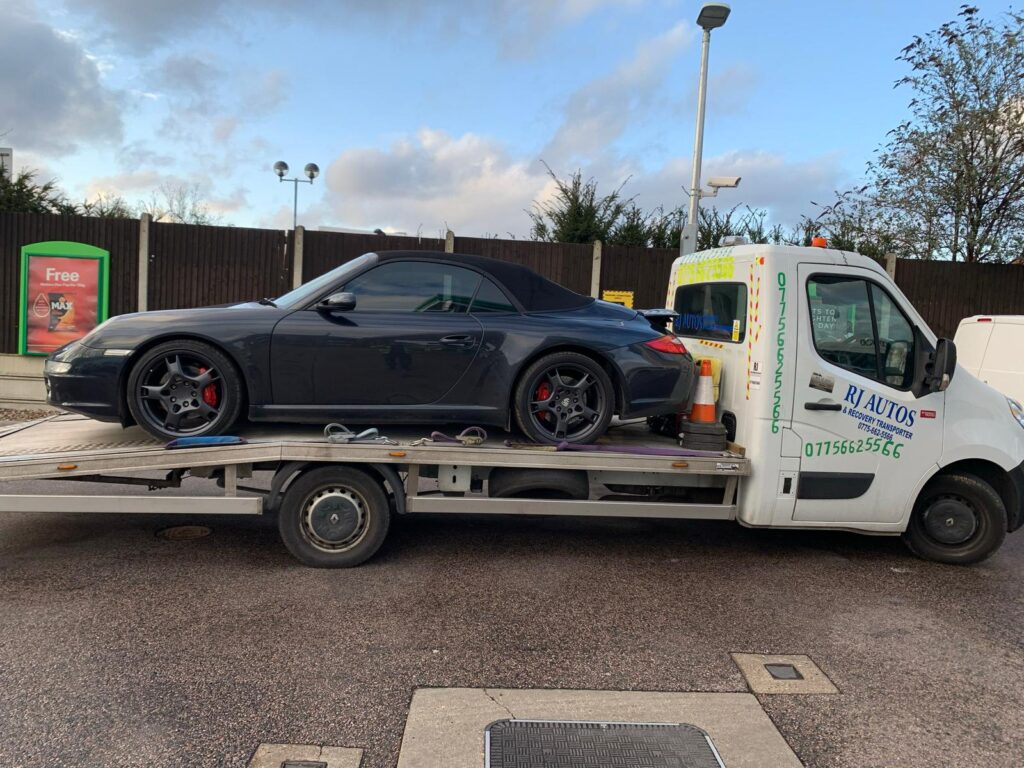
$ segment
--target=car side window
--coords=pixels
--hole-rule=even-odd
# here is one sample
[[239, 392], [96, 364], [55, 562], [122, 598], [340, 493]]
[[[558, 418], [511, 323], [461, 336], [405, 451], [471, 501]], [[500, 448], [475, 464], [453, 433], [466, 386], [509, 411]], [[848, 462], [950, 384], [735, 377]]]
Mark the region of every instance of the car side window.
[[387, 262], [358, 276], [345, 285], [343, 290], [353, 293], [356, 298], [356, 311], [420, 312], [443, 313], [466, 313], [482, 277], [477, 273], [454, 265], [422, 261]]
[[499, 287], [487, 278], [483, 278], [470, 309], [471, 313], [509, 313], [517, 311]]
[[913, 326], [899, 307], [883, 289], [869, 281], [857, 277], [821, 275], [810, 278], [807, 284], [808, 304], [815, 349], [822, 358], [840, 367], [868, 378], [899, 388], [909, 388], [913, 377], [914, 343]]

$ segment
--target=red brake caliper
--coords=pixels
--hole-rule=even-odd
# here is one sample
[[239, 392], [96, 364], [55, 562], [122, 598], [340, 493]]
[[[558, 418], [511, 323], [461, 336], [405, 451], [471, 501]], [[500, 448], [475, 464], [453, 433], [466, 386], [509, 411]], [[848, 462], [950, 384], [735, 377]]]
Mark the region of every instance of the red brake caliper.
[[[543, 382], [538, 387], [536, 393], [536, 401], [546, 401], [551, 397], [552, 391], [549, 383]], [[546, 412], [540, 415], [545, 420], [550, 420], [550, 414]]]
[[[218, 394], [216, 386], [214, 383], [210, 383], [203, 388], [202, 393], [202, 399], [209, 407], [216, 407], [218, 403]], [[199, 374], [205, 373], [208, 369], [204, 367], [199, 367], [198, 370]]]

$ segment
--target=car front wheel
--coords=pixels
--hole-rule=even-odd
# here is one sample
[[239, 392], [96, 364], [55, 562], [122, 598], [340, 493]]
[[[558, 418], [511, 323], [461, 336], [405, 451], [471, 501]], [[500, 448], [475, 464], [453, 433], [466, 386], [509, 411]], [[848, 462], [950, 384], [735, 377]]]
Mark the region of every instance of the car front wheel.
[[563, 442], [580, 444], [592, 442], [605, 433], [614, 411], [615, 399], [612, 381], [605, 371], [596, 361], [582, 354], [571, 352], [558, 352], [544, 356], [533, 363], [519, 378], [514, 395], [514, 404], [517, 423], [525, 434], [532, 440], [539, 443], [556, 444]]
[[155, 437], [166, 440], [187, 436], [205, 436], [223, 434], [238, 420], [242, 402], [242, 389], [240, 377], [230, 360], [219, 350], [206, 343], [184, 339], [164, 342], [145, 352], [133, 366], [128, 376], [126, 398], [131, 415], [140, 426]]

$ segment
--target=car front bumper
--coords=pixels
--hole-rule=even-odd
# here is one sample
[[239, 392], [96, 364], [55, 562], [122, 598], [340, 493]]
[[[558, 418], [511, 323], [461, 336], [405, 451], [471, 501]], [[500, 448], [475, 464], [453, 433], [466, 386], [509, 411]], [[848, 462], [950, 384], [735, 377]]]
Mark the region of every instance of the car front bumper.
[[48, 404], [99, 420], [125, 423], [126, 415], [121, 395], [123, 374], [131, 350], [108, 350], [92, 348], [78, 342], [72, 342], [51, 354], [44, 365], [44, 377]]

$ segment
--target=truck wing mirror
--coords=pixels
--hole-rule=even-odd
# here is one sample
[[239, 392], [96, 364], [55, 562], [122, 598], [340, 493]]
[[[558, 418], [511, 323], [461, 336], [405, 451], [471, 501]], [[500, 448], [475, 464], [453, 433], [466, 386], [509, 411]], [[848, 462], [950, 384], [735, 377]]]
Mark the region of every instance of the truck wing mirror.
[[954, 342], [947, 338], [940, 338], [937, 342], [935, 351], [926, 367], [925, 385], [928, 391], [933, 392], [946, 390], [955, 372], [957, 357], [956, 348]]

